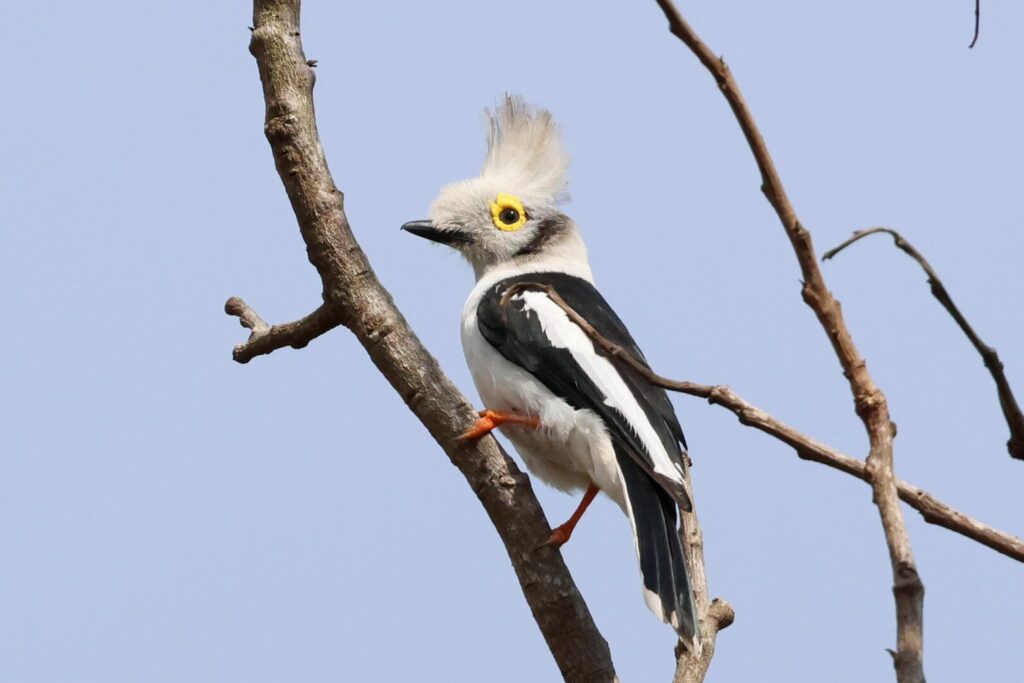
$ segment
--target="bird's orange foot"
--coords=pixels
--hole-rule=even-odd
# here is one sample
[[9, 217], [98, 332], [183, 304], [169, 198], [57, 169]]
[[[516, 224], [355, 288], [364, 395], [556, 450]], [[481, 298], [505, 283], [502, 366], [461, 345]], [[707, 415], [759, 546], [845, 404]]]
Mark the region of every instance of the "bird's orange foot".
[[599, 490], [595, 485], [590, 485], [586, 491], [577, 509], [565, 523], [553, 529], [545, 544], [554, 549], [558, 549], [564, 545], [570, 538], [578, 522], [595, 497]]
[[554, 549], [559, 549], [569, 540], [573, 531], [575, 525], [571, 525], [567, 523], [554, 529], [544, 544]]
[[540, 425], [538, 417], [502, 411], [483, 410], [478, 413], [479, 417], [474, 426], [459, 437], [460, 440], [476, 440], [488, 434], [498, 427], [504, 424], [519, 424], [538, 429]]

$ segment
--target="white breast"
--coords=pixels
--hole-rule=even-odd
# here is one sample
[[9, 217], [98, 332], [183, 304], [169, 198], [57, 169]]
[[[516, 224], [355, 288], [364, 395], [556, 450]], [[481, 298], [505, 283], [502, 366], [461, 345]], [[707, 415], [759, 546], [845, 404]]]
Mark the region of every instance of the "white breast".
[[557, 397], [526, 371], [504, 358], [483, 336], [478, 327], [476, 309], [480, 296], [471, 296], [462, 315], [462, 343], [468, 365], [481, 398], [488, 409], [511, 411], [538, 417], [549, 440], [562, 443], [567, 441], [575, 424], [574, 409], [563, 400]]
[[530, 471], [550, 485], [565, 491], [581, 490], [594, 483], [623, 508], [625, 500], [621, 478], [611, 442], [603, 423], [597, 415], [588, 410], [577, 410], [555, 395], [529, 373], [506, 359], [482, 336], [477, 323], [477, 307], [484, 292], [502, 277], [481, 279], [468, 298], [463, 312], [461, 333], [464, 353], [476, 386], [485, 407], [537, 416], [542, 426], [537, 430], [522, 426], [506, 426], [500, 430], [515, 446]]

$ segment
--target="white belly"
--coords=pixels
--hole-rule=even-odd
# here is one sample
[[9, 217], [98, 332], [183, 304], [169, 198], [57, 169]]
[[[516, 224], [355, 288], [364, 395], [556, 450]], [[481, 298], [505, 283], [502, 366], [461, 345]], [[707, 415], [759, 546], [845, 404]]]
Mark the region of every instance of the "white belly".
[[624, 508], [625, 496], [612, 444], [602, 421], [590, 410], [576, 410], [553, 393], [526, 371], [506, 359], [484, 339], [477, 326], [475, 297], [471, 296], [463, 316], [462, 339], [465, 356], [476, 386], [485, 407], [494, 410], [510, 411], [538, 417], [541, 427], [537, 429], [519, 425], [504, 426], [500, 430], [515, 446], [529, 470], [545, 482], [564, 491], [580, 490], [594, 484]]

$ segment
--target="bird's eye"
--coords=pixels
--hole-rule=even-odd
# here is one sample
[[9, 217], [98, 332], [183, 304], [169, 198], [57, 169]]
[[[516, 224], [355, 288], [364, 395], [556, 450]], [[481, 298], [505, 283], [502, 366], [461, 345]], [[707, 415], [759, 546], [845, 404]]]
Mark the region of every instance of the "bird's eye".
[[499, 194], [491, 205], [492, 222], [500, 230], [509, 232], [515, 231], [523, 227], [527, 220], [525, 209], [519, 199], [512, 195], [506, 194]]
[[519, 213], [514, 207], [506, 207], [500, 212], [499, 217], [502, 222], [507, 225], [514, 225], [519, 219]]

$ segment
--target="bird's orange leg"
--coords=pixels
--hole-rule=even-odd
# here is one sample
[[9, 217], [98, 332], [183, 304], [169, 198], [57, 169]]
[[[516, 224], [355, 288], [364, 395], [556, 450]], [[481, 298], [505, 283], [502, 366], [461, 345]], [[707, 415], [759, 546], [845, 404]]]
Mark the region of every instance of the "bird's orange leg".
[[569, 540], [574, 529], [578, 522], [597, 494], [599, 489], [595, 485], [590, 485], [584, 495], [579, 506], [569, 519], [563, 524], [555, 528], [552, 532], [546, 543], [549, 547], [559, 548]]
[[496, 428], [504, 424], [521, 424], [535, 429], [540, 427], [540, 423], [537, 417], [502, 411], [483, 410], [479, 412], [479, 417], [474, 426], [459, 437], [460, 440], [476, 440], [488, 434]]

